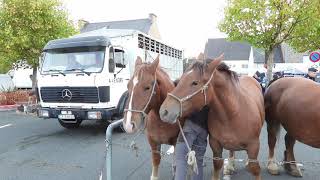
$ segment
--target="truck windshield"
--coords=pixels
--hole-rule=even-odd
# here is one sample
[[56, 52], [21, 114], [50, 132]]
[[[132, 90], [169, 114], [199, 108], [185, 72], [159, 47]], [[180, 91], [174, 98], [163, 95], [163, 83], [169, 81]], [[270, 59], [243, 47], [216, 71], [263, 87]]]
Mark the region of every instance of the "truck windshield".
[[83, 47], [81, 48], [76, 48], [58, 49], [50, 50], [46, 52], [42, 63], [42, 67], [41, 72], [44, 73], [53, 73], [57, 72], [70, 73], [76, 73], [80, 72], [89, 73], [94, 73], [101, 72], [103, 67], [104, 61], [105, 51], [105, 47]]

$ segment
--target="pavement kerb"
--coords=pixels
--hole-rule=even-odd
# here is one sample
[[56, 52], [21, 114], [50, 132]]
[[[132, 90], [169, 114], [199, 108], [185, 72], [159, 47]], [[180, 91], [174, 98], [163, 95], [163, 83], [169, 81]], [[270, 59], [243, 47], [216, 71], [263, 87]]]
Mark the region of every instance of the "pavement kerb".
[[19, 105], [15, 104], [16, 105], [0, 105], [0, 112], [3, 111], [11, 111], [16, 110]]

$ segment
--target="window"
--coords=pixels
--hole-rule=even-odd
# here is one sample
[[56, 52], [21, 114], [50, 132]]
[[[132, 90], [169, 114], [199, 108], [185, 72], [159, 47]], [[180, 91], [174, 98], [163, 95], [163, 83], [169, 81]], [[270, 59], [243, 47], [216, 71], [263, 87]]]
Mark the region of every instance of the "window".
[[116, 67], [125, 68], [127, 63], [126, 63], [124, 55], [124, 51], [120, 49], [115, 49], [114, 54], [114, 59], [116, 66]]
[[104, 64], [105, 47], [79, 47], [75, 48], [53, 49], [44, 53], [44, 55], [41, 67], [42, 73], [45, 73], [57, 71], [65, 71], [65, 73], [73, 73], [76, 69], [82, 70], [86, 72], [93, 73], [101, 72]]
[[248, 68], [248, 64], [242, 64], [242, 68], [246, 68], [247, 69]]

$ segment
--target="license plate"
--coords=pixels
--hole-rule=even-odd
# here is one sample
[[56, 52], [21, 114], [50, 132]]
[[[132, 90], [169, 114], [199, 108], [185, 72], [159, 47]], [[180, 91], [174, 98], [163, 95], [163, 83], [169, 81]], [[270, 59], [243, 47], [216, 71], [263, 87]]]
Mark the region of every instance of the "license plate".
[[72, 111], [66, 111], [62, 110], [61, 113], [63, 115], [72, 115]]
[[62, 119], [75, 119], [75, 116], [72, 114], [61, 114], [57, 116], [59, 117], [57, 118]]

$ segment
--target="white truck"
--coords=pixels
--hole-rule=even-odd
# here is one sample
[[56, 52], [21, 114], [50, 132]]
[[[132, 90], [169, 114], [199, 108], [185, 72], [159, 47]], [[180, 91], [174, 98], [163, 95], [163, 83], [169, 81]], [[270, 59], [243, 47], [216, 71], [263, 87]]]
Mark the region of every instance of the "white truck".
[[39, 117], [46, 118], [57, 118], [60, 124], [66, 128], [75, 128], [79, 126], [83, 120], [104, 120], [110, 122], [116, 119], [122, 118], [125, 104], [127, 97], [127, 83], [133, 74], [135, 61], [138, 55], [147, 62], [151, 62], [160, 53], [160, 64], [173, 80], [180, 77], [183, 72], [183, 52], [165, 44], [143, 33], [136, 30], [112, 29], [103, 28], [95, 31], [79, 34], [69, 38], [55, 40], [48, 42], [43, 51], [37, 76], [37, 91], [40, 104]]

